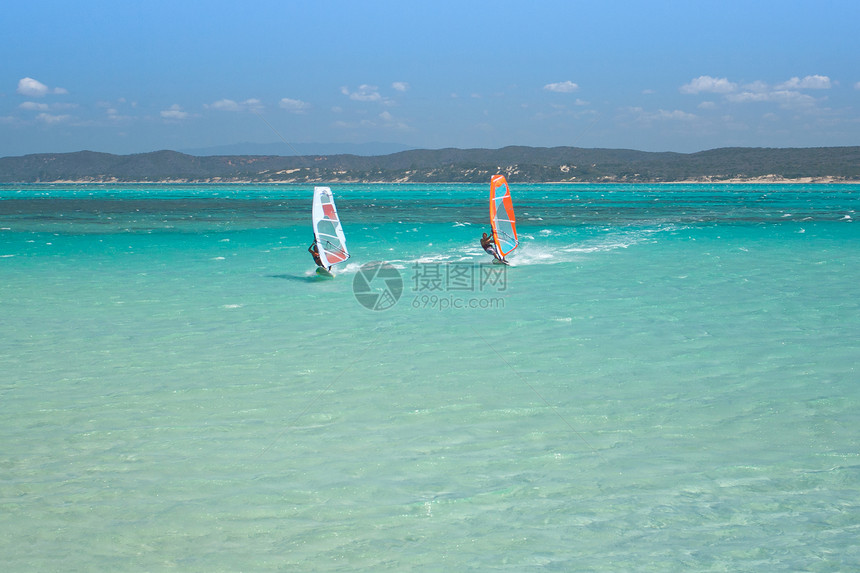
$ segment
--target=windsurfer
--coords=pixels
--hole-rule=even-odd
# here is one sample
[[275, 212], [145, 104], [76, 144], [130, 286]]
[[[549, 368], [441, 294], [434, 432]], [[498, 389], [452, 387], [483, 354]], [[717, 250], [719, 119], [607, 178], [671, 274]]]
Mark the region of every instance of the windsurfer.
[[481, 245], [484, 250], [493, 257], [498, 260], [504, 260], [498, 256], [492, 237], [485, 232], [480, 240]]
[[313, 243], [309, 246], [308, 250], [311, 254], [313, 258], [315, 263], [320, 267], [326, 270], [330, 270], [322, 263], [317, 245], [316, 238]]

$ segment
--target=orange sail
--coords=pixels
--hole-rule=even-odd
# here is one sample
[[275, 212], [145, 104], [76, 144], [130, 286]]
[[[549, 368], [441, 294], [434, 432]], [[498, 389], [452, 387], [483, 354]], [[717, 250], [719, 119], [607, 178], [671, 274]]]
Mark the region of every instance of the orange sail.
[[494, 175], [491, 179], [490, 202], [490, 218], [494, 241], [498, 253], [503, 257], [518, 247], [515, 215], [509, 188], [505, 177], [501, 175]]

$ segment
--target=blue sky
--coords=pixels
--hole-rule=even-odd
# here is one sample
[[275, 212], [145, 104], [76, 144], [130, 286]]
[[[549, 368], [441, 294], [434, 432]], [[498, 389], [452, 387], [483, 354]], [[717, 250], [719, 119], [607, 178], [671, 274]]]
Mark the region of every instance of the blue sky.
[[650, 1], [503, 0], [285, 1], [31, 1], [6, 4], [0, 28], [0, 156], [88, 150], [125, 154], [165, 149], [194, 149], [248, 142], [333, 143], [390, 142], [418, 148], [497, 148], [509, 145], [595, 147], [687, 152], [730, 146], [799, 147], [860, 145], [860, 3], [855, 0], [747, 1], [654, 0]]

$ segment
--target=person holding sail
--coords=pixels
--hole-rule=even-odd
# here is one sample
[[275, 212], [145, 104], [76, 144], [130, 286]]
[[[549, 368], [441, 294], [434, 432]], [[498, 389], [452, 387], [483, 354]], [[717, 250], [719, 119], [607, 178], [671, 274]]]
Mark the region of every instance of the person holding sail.
[[316, 264], [327, 271], [330, 270], [330, 267], [326, 268], [326, 266], [322, 263], [319, 252], [317, 244], [316, 238], [315, 236], [314, 240], [307, 250], [310, 252]]
[[504, 259], [498, 255], [492, 236], [490, 236], [485, 232], [480, 240], [481, 245], [483, 249], [497, 260], [504, 261]]

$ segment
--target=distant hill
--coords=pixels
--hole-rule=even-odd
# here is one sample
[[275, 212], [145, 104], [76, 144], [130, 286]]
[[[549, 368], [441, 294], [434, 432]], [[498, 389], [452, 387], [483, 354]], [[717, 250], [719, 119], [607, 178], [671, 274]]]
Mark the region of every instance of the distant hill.
[[378, 142], [373, 142], [357, 144], [345, 143], [287, 143], [283, 142], [265, 143], [245, 143], [177, 150], [183, 153], [196, 156], [253, 155], [281, 156], [308, 155], [325, 155], [348, 154], [364, 156], [371, 156], [384, 155], [412, 149], [406, 145]]
[[167, 151], [128, 155], [115, 155], [88, 151], [31, 155], [0, 158], [0, 183], [90, 182], [95, 183], [129, 182], [248, 183], [441, 182], [486, 182], [492, 174], [505, 173], [514, 182], [625, 182], [635, 183], [695, 181], [707, 182], [788, 180], [860, 182], [860, 147], [798, 148], [725, 148], [689, 154], [612, 149], [588, 149], [569, 147], [540, 148], [512, 146], [499, 149], [465, 149], [409, 150], [385, 155], [365, 156], [348, 154], [288, 156], [270, 155], [225, 155], [199, 156]]

